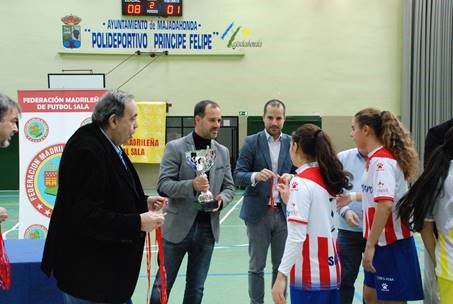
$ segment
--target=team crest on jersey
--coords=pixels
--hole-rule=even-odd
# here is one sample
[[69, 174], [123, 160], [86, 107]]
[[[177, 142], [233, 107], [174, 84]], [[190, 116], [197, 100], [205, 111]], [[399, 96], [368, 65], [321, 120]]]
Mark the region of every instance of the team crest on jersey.
[[383, 171], [384, 169], [384, 164], [380, 162], [378, 162], [376, 166], [376, 170], [379, 171]]
[[291, 185], [291, 189], [294, 190], [296, 190], [298, 186], [298, 182], [294, 181]]

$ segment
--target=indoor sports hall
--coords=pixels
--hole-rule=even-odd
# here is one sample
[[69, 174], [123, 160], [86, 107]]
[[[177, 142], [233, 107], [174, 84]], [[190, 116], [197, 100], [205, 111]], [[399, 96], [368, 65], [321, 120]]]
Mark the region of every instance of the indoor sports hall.
[[[0, 111], [0, 209], [0, 230], [11, 265], [11, 273], [3, 265], [6, 257], [0, 255], [0, 304], [62, 303], [61, 291], [52, 280], [47, 281], [40, 267], [45, 240], [49, 239], [50, 224], [58, 193], [62, 192], [60, 163], [69, 139], [77, 131], [96, 124], [92, 114], [106, 93], [119, 90], [133, 100], [135, 117], [127, 123], [131, 130], [124, 139], [118, 132], [128, 133], [125, 126], [106, 130], [99, 128], [120, 158], [109, 161], [98, 146], [93, 160], [70, 165], [72, 170], [87, 168], [85, 179], [67, 175], [65, 186], [88, 191], [96, 197], [100, 163], [104, 171], [115, 170], [115, 161], [124, 168], [133, 193], [142, 188], [147, 195], [158, 196], [159, 178], [165, 170], [174, 175], [160, 187], [169, 186], [172, 178], [182, 181], [195, 180], [208, 170], [199, 158], [197, 145], [206, 142], [195, 137], [197, 128], [206, 128], [210, 122], [204, 121], [206, 106], [200, 115], [195, 106], [202, 101], [214, 101], [218, 127], [203, 158], [214, 144], [227, 149], [218, 149], [216, 170], [206, 178], [212, 191], [216, 172], [226, 168], [237, 169], [246, 141], [266, 129], [267, 101], [276, 100], [285, 104], [282, 134], [291, 134], [302, 125], [312, 124], [330, 137], [336, 153], [357, 147], [354, 135], [355, 113], [372, 106], [382, 113], [392, 113], [410, 132], [418, 158], [418, 175], [422, 174], [426, 158], [428, 130], [453, 119], [453, 0], [291, 0], [278, 2], [266, 0], [50, 0], [46, 1], [0, 1], [0, 42], [0, 110], [9, 113], [10, 108], [2, 108], [2, 96], [6, 96], [22, 109], [13, 124], [17, 130], [2, 139], [3, 117]], [[219, 224], [219, 240], [215, 243], [201, 303], [249, 303], [249, 239], [247, 225], [239, 214], [246, 204], [247, 188], [236, 181], [236, 190], [229, 193], [234, 198], [209, 223]], [[147, 219], [148, 227], [142, 225], [146, 219], [135, 211], [137, 233], [151, 230], [151, 248], [135, 255], [139, 277], [131, 299], [133, 303], [146, 303], [158, 272], [158, 244], [154, 224], [161, 225], [160, 218]], [[118, 250], [109, 250], [108, 261], [116, 266], [104, 269], [113, 273], [95, 279], [93, 275], [86, 275], [85, 288], [89, 289], [104, 280], [111, 282], [112, 294], [123, 292], [122, 275], [116, 273], [124, 261], [112, 261]], [[168, 303], [183, 303], [186, 280], [187, 255], [174, 281]], [[264, 303], [272, 303], [272, 261], [269, 252], [264, 273]], [[118, 235], [130, 230], [116, 227], [109, 236], [92, 234], [91, 247], [80, 248], [95, 256], [96, 249], [107, 250], [102, 242], [116, 231]], [[180, 228], [185, 215], [170, 198], [165, 220]], [[75, 235], [87, 234], [87, 227], [77, 222], [58, 240], [70, 247]], [[419, 232], [413, 234], [423, 281], [427, 253]], [[360, 265], [352, 303], [363, 303], [364, 270]], [[192, 182], [193, 189], [182, 195], [173, 187], [164, 195], [183, 200], [202, 191]], [[173, 171], [167, 167], [178, 163], [165, 152], [182, 149], [183, 163]], [[123, 193], [122, 182], [111, 187], [110, 199], [115, 202]], [[104, 123], [115, 126], [122, 116], [112, 111]], [[194, 135], [194, 146], [183, 151], [181, 140]], [[128, 303], [129, 299], [111, 300], [108, 294], [95, 301]], [[100, 265], [86, 266], [85, 261], [70, 257], [90, 272]], [[271, 183], [269, 202], [279, 195]], [[445, 262], [443, 267], [453, 276], [453, 266]], [[441, 146], [446, 130], [435, 137]], [[150, 215], [147, 207], [160, 202], [148, 202], [143, 214]], [[250, 185], [260, 170], [251, 171]], [[342, 216], [332, 212], [336, 226]], [[164, 236], [171, 228], [163, 224]], [[4, 208], [9, 216], [4, 221], [2, 215]], [[121, 243], [124, 239], [114, 236], [113, 241]], [[289, 152], [281, 162], [291, 160]], [[82, 209], [76, 216], [87, 216]], [[220, 157], [227, 159], [219, 164]]]

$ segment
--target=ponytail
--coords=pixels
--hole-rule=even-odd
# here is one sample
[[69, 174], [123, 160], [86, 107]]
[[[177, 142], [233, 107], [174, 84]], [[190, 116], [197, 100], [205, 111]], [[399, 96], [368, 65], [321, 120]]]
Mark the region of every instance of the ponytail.
[[292, 139], [302, 150], [304, 154], [317, 161], [324, 181], [330, 192], [337, 194], [343, 192], [343, 189], [351, 189], [352, 186], [348, 178], [349, 174], [343, 171], [343, 167], [341, 163], [338, 159], [331, 143], [329, 136], [317, 126], [312, 124], [305, 124], [293, 132]]
[[444, 183], [448, 175], [451, 160], [453, 159], [453, 126], [446, 134], [444, 144], [436, 148], [433, 152], [423, 173], [404, 196], [399, 201], [396, 207], [402, 222], [415, 231], [421, 231], [423, 227], [426, 216], [432, 212], [435, 202], [441, 195], [443, 191]]

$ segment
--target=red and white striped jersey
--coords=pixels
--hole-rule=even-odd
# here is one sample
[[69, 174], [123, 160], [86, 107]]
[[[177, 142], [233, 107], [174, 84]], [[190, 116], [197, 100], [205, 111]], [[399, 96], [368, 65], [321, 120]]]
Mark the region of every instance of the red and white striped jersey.
[[341, 269], [336, 238], [337, 232], [334, 226], [334, 201], [323, 180], [317, 163], [310, 163], [302, 166], [297, 170], [298, 174], [290, 182], [290, 195], [287, 206], [288, 236], [283, 257], [279, 268], [280, 272], [290, 276], [290, 285], [293, 287], [312, 290], [333, 289], [339, 288]]
[[386, 148], [382, 146], [369, 153], [366, 165], [365, 173], [363, 176], [362, 186], [363, 221], [364, 229], [363, 227], [364, 238], [367, 239], [373, 224], [376, 208], [380, 201], [389, 200], [394, 202], [391, 213], [383, 230], [378, 240], [378, 246], [385, 246], [391, 244], [396, 241], [410, 237], [412, 234], [409, 228], [400, 221], [395, 208], [398, 201], [408, 190], [408, 185], [403, 173], [392, 153]]

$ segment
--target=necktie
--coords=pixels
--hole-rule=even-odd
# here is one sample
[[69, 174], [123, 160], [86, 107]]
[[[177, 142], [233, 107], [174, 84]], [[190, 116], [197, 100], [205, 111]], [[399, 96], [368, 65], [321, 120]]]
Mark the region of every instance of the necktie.
[[123, 157], [123, 154], [121, 149], [118, 149], [117, 151], [120, 158], [123, 164], [127, 171], [127, 169], [128, 169], [125, 161]]

